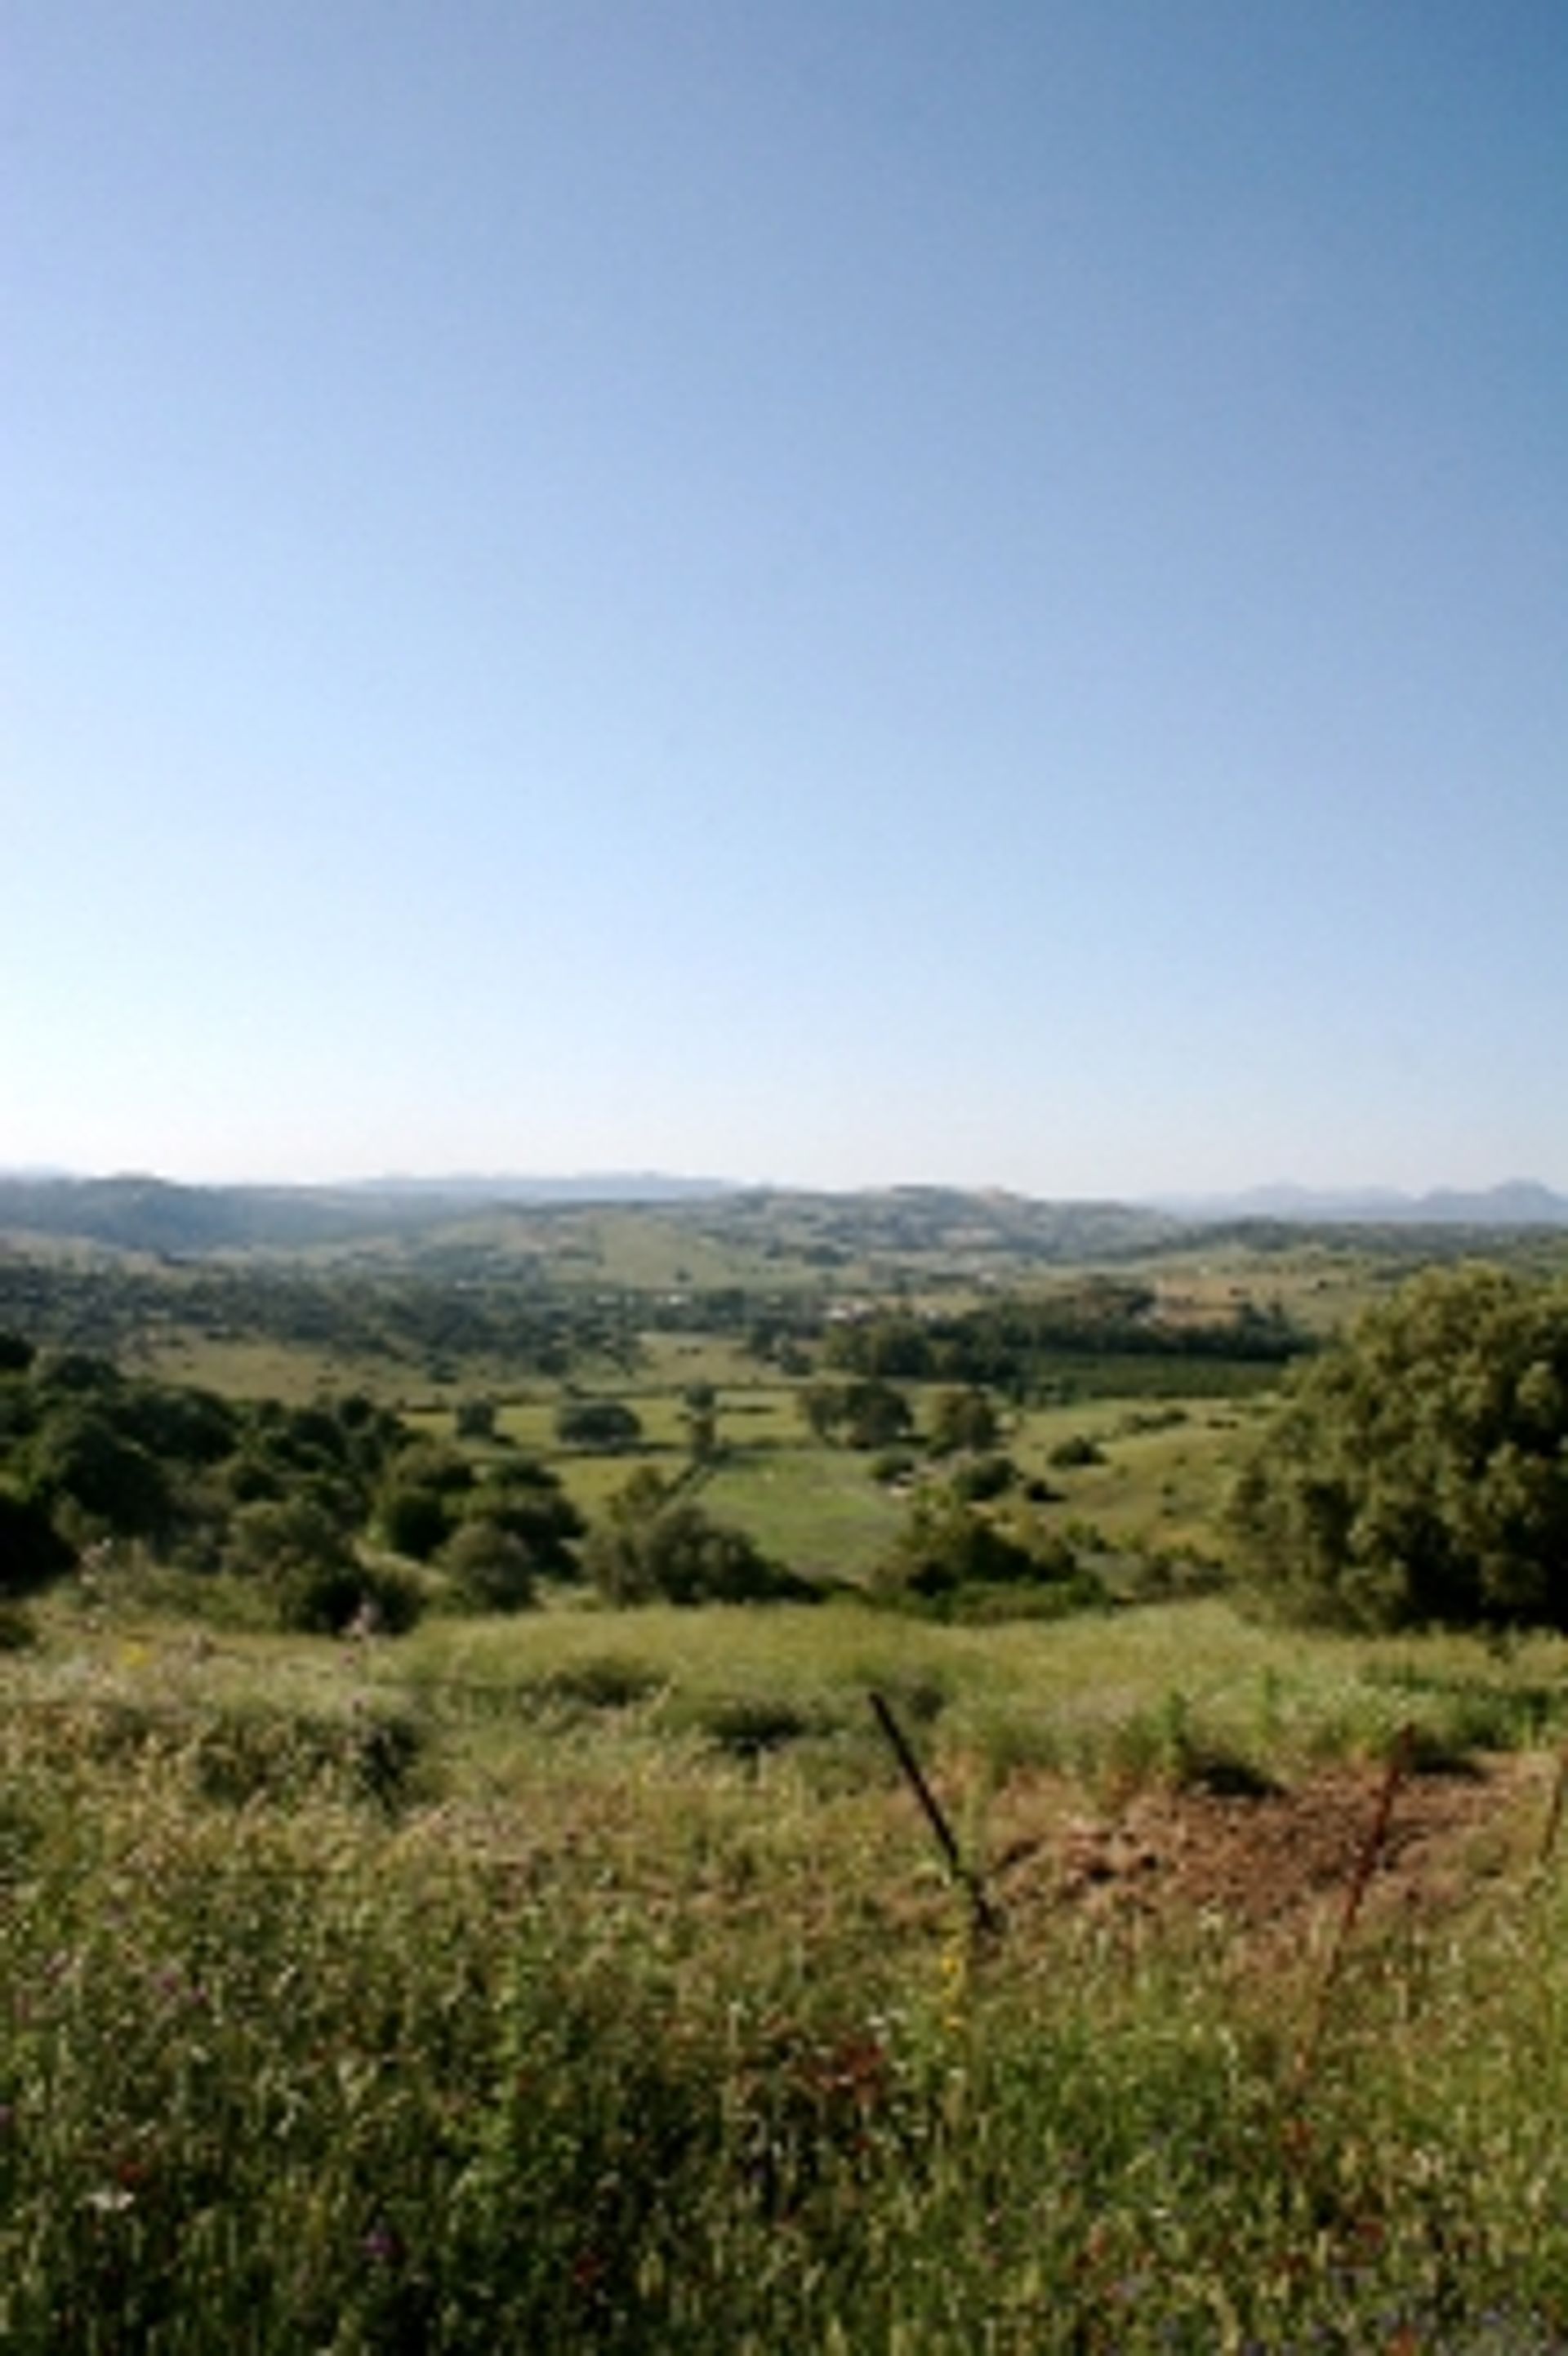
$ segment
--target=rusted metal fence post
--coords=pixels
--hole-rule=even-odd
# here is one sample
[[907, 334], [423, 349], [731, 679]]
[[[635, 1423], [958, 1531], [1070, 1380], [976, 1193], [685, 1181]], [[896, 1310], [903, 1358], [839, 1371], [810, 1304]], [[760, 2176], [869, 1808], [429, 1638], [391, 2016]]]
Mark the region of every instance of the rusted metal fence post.
[[1414, 1761], [1415, 1728], [1408, 1723], [1401, 1729], [1391, 1753], [1377, 1806], [1347, 1889], [1345, 1902], [1318, 1990], [1307, 2032], [1296, 2062], [1295, 2083], [1299, 2093], [1310, 2081], [1349, 1939], [1387, 1837], [1395, 1798]]
[[1560, 1751], [1547, 1812], [1541, 1833], [1536, 1862], [1537, 1872], [1543, 1872], [1550, 1864], [1555, 1852], [1568, 1794], [1568, 1744]]
[[965, 1863], [951, 1828], [915, 1755], [887, 1701], [878, 1691], [871, 1690], [868, 1695], [871, 1709], [906, 1779], [912, 1789], [936, 1840], [952, 1879], [964, 1890], [969, 1901], [974, 1931], [987, 1938], [999, 1935], [1003, 1927], [1003, 1916], [987, 1895], [980, 1873]]

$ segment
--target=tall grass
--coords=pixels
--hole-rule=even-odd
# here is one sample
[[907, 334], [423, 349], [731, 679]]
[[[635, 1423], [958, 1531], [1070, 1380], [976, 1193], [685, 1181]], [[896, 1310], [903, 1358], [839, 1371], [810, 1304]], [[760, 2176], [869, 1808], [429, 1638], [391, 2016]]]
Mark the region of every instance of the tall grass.
[[[1208, 1605], [1144, 1630], [977, 1632], [915, 1628], [858, 1612], [564, 1615], [514, 1626], [435, 1627], [372, 1659], [261, 1644], [198, 1655], [142, 1633], [47, 1631], [40, 1653], [4, 1662], [0, 1800], [0, 2343], [21, 2350], [1024, 2350], [1548, 2349], [1568, 2336], [1568, 1921], [1555, 1878], [1518, 1876], [1463, 1927], [1367, 1944], [1347, 1960], [1305, 2096], [1292, 2062], [1314, 1989], [1289, 1962], [1254, 1978], [1213, 1928], [1168, 1937], [1060, 1915], [978, 1952], [860, 1712], [871, 1676], [891, 1689], [952, 1799], [985, 1792], [984, 1729], [1085, 1726], [1090, 1661], [1131, 1722], [1184, 1694], [1180, 1725], [1240, 1730], [1282, 1766], [1311, 1751], [1313, 1710], [1365, 1733], [1463, 1693], [1546, 1685], [1547, 1654], [1504, 1664], [1466, 1648], [1281, 1654]], [[714, 1720], [747, 1698], [803, 1721], [774, 1746], [726, 1744]], [[391, 1782], [364, 1774], [362, 1731], [401, 1726], [407, 1752]], [[230, 1741], [266, 1772], [204, 1772]]]

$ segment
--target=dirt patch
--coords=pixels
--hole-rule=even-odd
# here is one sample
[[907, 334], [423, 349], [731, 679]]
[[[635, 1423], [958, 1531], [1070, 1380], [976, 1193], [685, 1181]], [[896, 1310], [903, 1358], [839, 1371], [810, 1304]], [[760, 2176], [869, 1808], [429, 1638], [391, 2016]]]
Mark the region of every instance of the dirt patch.
[[[1381, 1769], [1341, 1767], [1306, 1777], [1289, 1790], [1252, 1796], [1145, 1789], [1104, 1814], [1070, 1813], [1043, 1785], [1014, 1789], [998, 1806], [993, 1826], [992, 1883], [1013, 1917], [1071, 1908], [1090, 1916], [1210, 1918], [1245, 1933], [1309, 1935], [1321, 1920], [1337, 1920], [1368, 1850], [1386, 1782]], [[1461, 1909], [1499, 1877], [1527, 1873], [1537, 1855], [1550, 1800], [1552, 1766], [1538, 1759], [1509, 1758], [1483, 1763], [1472, 1772], [1412, 1775], [1397, 1790], [1362, 1901], [1365, 1919], [1437, 1916]]]

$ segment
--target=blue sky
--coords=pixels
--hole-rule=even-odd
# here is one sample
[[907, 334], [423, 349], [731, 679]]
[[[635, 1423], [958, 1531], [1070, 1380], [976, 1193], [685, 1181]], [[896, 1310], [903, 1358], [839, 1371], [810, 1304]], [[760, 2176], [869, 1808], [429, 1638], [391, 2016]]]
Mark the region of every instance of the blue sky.
[[1069, 1195], [1302, 1183], [1568, 1182], [1568, 16], [1548, 0], [1, 0], [0, 348], [0, 1161], [211, 1178], [650, 1168], [841, 1186], [927, 1179]]

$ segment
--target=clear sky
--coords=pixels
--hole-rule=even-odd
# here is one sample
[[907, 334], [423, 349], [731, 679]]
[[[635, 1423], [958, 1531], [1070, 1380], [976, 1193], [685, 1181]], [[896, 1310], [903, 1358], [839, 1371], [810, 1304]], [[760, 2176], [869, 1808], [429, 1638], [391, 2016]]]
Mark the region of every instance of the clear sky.
[[0, 0], [0, 1162], [204, 1178], [650, 1169], [839, 1186], [933, 1180], [1063, 1195], [1302, 1183], [1482, 1183], [1520, 1173], [1568, 1187], [1568, 15], [1560, 0]]

